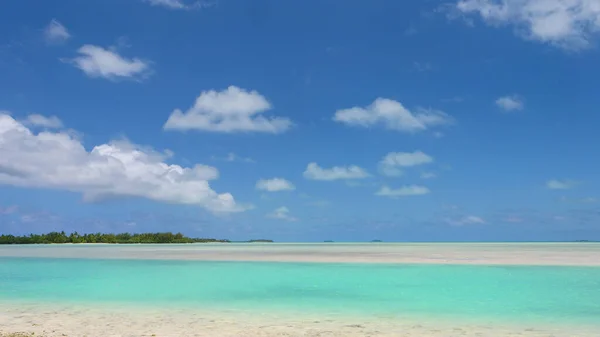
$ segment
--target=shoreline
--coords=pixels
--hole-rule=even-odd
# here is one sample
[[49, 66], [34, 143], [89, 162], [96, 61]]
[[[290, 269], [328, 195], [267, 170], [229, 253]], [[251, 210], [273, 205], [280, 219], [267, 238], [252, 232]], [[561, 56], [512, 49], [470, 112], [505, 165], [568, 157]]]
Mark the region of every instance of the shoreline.
[[41, 304], [0, 301], [0, 336], [20, 333], [46, 337], [65, 336], [77, 337], [82, 336], [94, 337], [115, 336], [207, 336], [213, 337], [262, 336], [266, 337], [277, 336], [386, 336], [438, 337], [457, 336], [508, 336], [536, 337], [597, 336], [598, 327], [583, 327], [579, 324], [561, 325], [524, 323], [474, 322], [452, 318], [396, 316], [322, 314], [316, 313], [273, 313], [230, 310], [191, 310], [187, 308], [144, 308], [126, 305]]
[[432, 244], [428, 243], [394, 244], [258, 244], [230, 244], [148, 245], [111, 245], [97, 244], [41, 245], [32, 247], [28, 245], [14, 246], [0, 246], [0, 258], [59, 258], [100, 259], [151, 260], [264, 262], [322, 263], [366, 263], [389, 264], [441, 264], [474, 265], [550, 266], [600, 267], [600, 244], [594, 243], [476, 243], [458, 244], [454, 243]]

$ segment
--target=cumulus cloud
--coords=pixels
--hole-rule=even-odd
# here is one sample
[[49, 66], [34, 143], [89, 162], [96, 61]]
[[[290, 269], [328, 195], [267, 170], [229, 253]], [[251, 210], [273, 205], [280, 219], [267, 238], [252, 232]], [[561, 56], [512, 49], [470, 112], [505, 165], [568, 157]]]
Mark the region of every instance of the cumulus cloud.
[[413, 133], [427, 130], [433, 127], [452, 123], [452, 118], [444, 112], [436, 110], [419, 108], [414, 112], [409, 111], [399, 102], [394, 100], [383, 98], [377, 98], [373, 103], [365, 107], [353, 107], [336, 111], [333, 120], [350, 126], [363, 127], [370, 127], [378, 125], [382, 125], [388, 129], [403, 132]]
[[522, 99], [516, 95], [511, 95], [513, 96], [504, 96], [499, 98], [495, 101], [496, 105], [506, 111], [510, 111], [521, 110], [524, 108], [524, 103]]
[[547, 180], [546, 187], [549, 189], [557, 189], [561, 190], [570, 189], [576, 186], [578, 182], [571, 180], [563, 180], [553, 179], [548, 181]]
[[451, 218], [447, 218], [446, 217], [445, 222], [453, 226], [463, 226], [468, 225], [485, 224], [486, 222], [483, 218], [476, 216], [472, 215], [468, 215], [458, 218], [455, 219]]
[[389, 176], [398, 176], [402, 174], [402, 168], [416, 166], [430, 163], [434, 161], [432, 157], [426, 154], [421, 151], [417, 151], [413, 152], [391, 152], [386, 155], [379, 163], [379, 169], [382, 174]]
[[214, 3], [209, 3], [201, 1], [196, 1], [174, 0], [143, 0], [153, 6], [159, 6], [171, 9], [182, 10], [198, 9], [199, 8], [210, 7], [214, 5]]
[[392, 197], [393, 198], [398, 197], [411, 196], [424, 195], [430, 193], [430, 191], [427, 187], [415, 185], [407, 185], [409, 186], [404, 186], [397, 189], [393, 189], [387, 186], [383, 186], [379, 191], [375, 193], [378, 196]]
[[284, 206], [282, 206], [267, 214], [267, 217], [275, 219], [283, 220], [288, 221], [297, 221], [298, 219], [290, 215], [290, 212], [288, 208]]
[[23, 124], [31, 126], [47, 128], [63, 128], [63, 123], [58, 117], [54, 116], [47, 117], [39, 114], [29, 114], [26, 119], [22, 121]]
[[210, 188], [209, 181], [218, 178], [218, 169], [203, 165], [188, 167], [165, 163], [166, 155], [123, 141], [114, 142], [98, 145], [87, 151], [83, 144], [69, 133], [48, 131], [35, 133], [6, 113], [0, 112], [0, 184], [31, 188], [44, 188], [66, 190], [83, 194], [84, 200], [91, 201], [115, 197], [140, 197], [167, 203], [197, 205], [214, 212], [230, 212], [241, 211], [246, 208], [236, 203], [232, 195], [228, 193], [219, 194]]
[[78, 49], [79, 56], [67, 61], [84, 72], [88, 76], [94, 78], [103, 78], [112, 80], [121, 79], [140, 79], [149, 75], [150, 71], [150, 66], [148, 62], [138, 58], [129, 59], [120, 55], [115, 51], [92, 45], [84, 45]]
[[68, 40], [71, 36], [66, 27], [59, 22], [55, 19], [52, 19], [50, 23], [45, 27], [44, 32], [44, 38], [48, 44], [56, 44], [63, 43]]
[[352, 179], [361, 179], [366, 178], [370, 176], [368, 172], [362, 168], [358, 166], [354, 165], [346, 166], [335, 166], [331, 168], [324, 168], [320, 167], [317, 163], [313, 162], [309, 163], [306, 169], [303, 174], [306, 179], [313, 180], [331, 181], [335, 180]]
[[295, 190], [295, 186], [287, 180], [282, 178], [273, 178], [271, 179], [263, 179], [259, 180], [256, 184], [256, 188], [260, 190], [264, 190], [269, 192], [288, 191]]
[[514, 26], [516, 33], [526, 39], [551, 44], [561, 48], [572, 50], [578, 50], [590, 46], [594, 37], [600, 32], [600, 3], [596, 0], [460, 0], [455, 4], [455, 9], [464, 14], [474, 14], [479, 16], [488, 24], [497, 26], [504, 25]]
[[291, 127], [292, 123], [290, 119], [281, 117], [264, 117], [263, 112], [271, 109], [271, 105], [267, 99], [256, 91], [250, 91], [234, 86], [230, 86], [222, 91], [211, 90], [202, 92], [192, 107], [185, 112], [178, 109], [173, 111], [164, 126], [164, 130], [197, 130], [226, 133], [243, 132], [281, 133], [286, 131]]

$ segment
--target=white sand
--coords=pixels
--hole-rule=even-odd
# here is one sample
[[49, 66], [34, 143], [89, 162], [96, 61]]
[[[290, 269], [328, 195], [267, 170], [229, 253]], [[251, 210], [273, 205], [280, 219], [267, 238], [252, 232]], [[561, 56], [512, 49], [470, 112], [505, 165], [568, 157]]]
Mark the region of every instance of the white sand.
[[255, 313], [249, 314], [229, 312], [211, 313], [166, 309], [152, 311], [127, 308], [89, 308], [73, 306], [47, 306], [27, 304], [18, 305], [0, 302], [0, 336], [18, 332], [50, 337], [61, 336], [85, 336], [92, 337], [125, 336], [209, 336], [214, 337], [265, 336], [339, 336], [450, 337], [457, 336], [497, 337], [502, 336], [545, 337], [600, 336], [600, 331], [583, 327], [569, 328], [565, 327], [511, 326], [488, 323], [469, 324], [465, 323], [419, 320], [412, 318], [370, 317], [362, 318], [333, 316], [324, 317], [294, 316]]
[[393, 243], [387, 244], [374, 243], [370, 244], [200, 244], [178, 245], [37, 245], [11, 246], [0, 246], [0, 257], [44, 257], [67, 258], [146, 259], [207, 260], [306, 262], [356, 262], [379, 263], [427, 263], [450, 264], [490, 264], [600, 266], [600, 243], [420, 243]]

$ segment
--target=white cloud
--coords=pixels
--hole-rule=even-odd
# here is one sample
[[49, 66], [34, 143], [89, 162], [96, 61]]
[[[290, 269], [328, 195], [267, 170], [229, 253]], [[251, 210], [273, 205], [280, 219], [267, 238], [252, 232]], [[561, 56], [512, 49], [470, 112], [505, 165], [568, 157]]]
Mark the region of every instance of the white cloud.
[[79, 56], [67, 61], [83, 71], [87, 75], [94, 78], [104, 78], [113, 80], [126, 78], [131, 79], [139, 79], [149, 75], [150, 69], [149, 63], [138, 58], [129, 59], [121, 56], [116, 51], [105, 49], [101, 47], [92, 45], [85, 45], [78, 49]]
[[378, 125], [383, 125], [388, 129], [403, 132], [407, 132], [412, 133], [426, 130], [436, 126], [451, 124], [453, 119], [444, 112], [436, 110], [419, 108], [416, 112], [412, 112], [407, 109], [399, 102], [394, 100], [383, 98], [377, 98], [373, 103], [366, 107], [353, 107], [336, 111], [333, 120], [350, 126], [367, 127]]
[[554, 45], [558, 47], [573, 50], [583, 49], [589, 46], [594, 38], [600, 31], [600, 2], [596, 0], [459, 0], [455, 7], [459, 12], [467, 14], [477, 14], [488, 24], [497, 26], [502, 25], [510, 25], [514, 27], [518, 35], [530, 40], [534, 40]]
[[348, 166], [346, 167], [336, 166], [328, 169], [320, 167], [318, 164], [313, 162], [314, 163], [309, 163], [306, 169], [303, 174], [306, 179], [315, 180], [329, 181], [345, 179], [361, 179], [366, 178], [370, 176], [368, 172], [362, 168], [355, 165]]
[[457, 219], [454, 219], [448, 218], [444, 220], [447, 223], [453, 226], [463, 226], [468, 225], [485, 224], [486, 222], [483, 218], [476, 216], [472, 215], [468, 215]]
[[187, 10], [199, 8], [210, 7], [214, 5], [214, 3], [209, 3], [201, 1], [196, 1], [194, 2], [182, 0], [144, 0], [148, 3], [154, 6], [160, 6], [172, 9]]
[[130, 197], [140, 197], [167, 203], [197, 205], [214, 212], [232, 212], [246, 209], [236, 203], [232, 195], [228, 193], [217, 194], [209, 185], [209, 181], [218, 178], [218, 169], [203, 165], [184, 167], [164, 162], [166, 155], [122, 141], [103, 144], [94, 147], [88, 152], [80, 141], [68, 133], [47, 131], [35, 133], [6, 113], [0, 112], [0, 184], [31, 188], [44, 188], [64, 190], [82, 193], [85, 200], [91, 201], [121, 196]]
[[44, 37], [47, 43], [53, 44], [62, 43], [68, 40], [71, 36], [66, 27], [59, 22], [55, 19], [52, 19], [50, 23], [46, 27], [44, 30]]
[[46, 128], [62, 128], [63, 126], [62, 121], [58, 117], [54, 116], [46, 117], [42, 115], [38, 114], [32, 114], [28, 115], [26, 119], [21, 122], [27, 125]]
[[277, 134], [284, 132], [290, 128], [292, 124], [291, 119], [280, 117], [266, 117], [261, 114], [270, 109], [271, 105], [264, 96], [255, 91], [250, 91], [234, 86], [230, 86], [221, 92], [215, 90], [203, 91], [197, 99], [194, 105], [185, 113], [178, 109], [174, 110], [164, 126], [164, 130], [198, 130], [227, 133], [242, 132], [260, 132]]
[[435, 160], [432, 157], [426, 154], [421, 151], [416, 151], [414, 152], [391, 152], [386, 155], [379, 163], [379, 169], [382, 174], [389, 176], [398, 176], [403, 173], [401, 168], [414, 166], [426, 164], [433, 162]]
[[387, 186], [383, 186], [379, 191], [375, 193], [378, 196], [392, 197], [392, 198], [396, 197], [411, 196], [424, 195], [430, 193], [430, 191], [427, 187], [415, 185], [407, 185], [409, 186], [404, 186], [398, 189], [392, 189]]
[[522, 99], [516, 95], [511, 95], [513, 96], [504, 96], [499, 98], [495, 101], [496, 105], [506, 111], [510, 111], [521, 110], [524, 108], [524, 103]]
[[566, 189], [570, 189], [576, 186], [577, 182], [570, 180], [563, 180], [551, 179], [553, 180], [549, 180], [546, 184], [547, 189], [559, 189], [563, 190]]
[[288, 191], [295, 190], [295, 186], [290, 182], [285, 179], [281, 178], [274, 178], [272, 179], [260, 179], [256, 184], [256, 188], [260, 190], [264, 190], [269, 192]]
[[432, 179], [438, 177], [436, 176], [438, 175], [433, 172], [424, 172], [419, 176], [423, 179]]
[[284, 206], [282, 206], [267, 214], [267, 217], [275, 219], [278, 219], [288, 221], [298, 221], [298, 219], [290, 215], [290, 212], [288, 208]]

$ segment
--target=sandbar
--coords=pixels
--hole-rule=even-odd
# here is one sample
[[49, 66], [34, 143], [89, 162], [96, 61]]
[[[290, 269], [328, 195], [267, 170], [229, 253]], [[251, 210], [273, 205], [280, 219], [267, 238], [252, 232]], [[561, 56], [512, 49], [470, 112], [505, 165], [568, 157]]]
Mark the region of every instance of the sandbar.
[[60, 245], [28, 245], [0, 246], [0, 257], [76, 258], [113, 259], [197, 260], [202, 261], [256, 261], [289, 262], [358, 263], [456, 264], [501, 265], [600, 266], [600, 243], [365, 243], [333, 243], [313, 244], [291, 243], [253, 244], [193, 244], [171, 245], [106, 245], [102, 244]]

